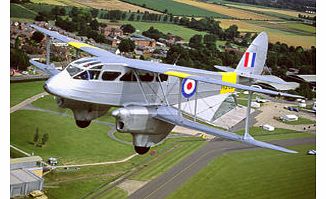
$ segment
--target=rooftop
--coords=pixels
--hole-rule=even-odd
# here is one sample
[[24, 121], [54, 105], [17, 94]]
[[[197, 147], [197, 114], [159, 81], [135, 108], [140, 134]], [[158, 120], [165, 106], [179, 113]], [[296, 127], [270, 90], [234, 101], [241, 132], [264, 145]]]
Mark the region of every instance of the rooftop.
[[24, 163], [29, 162], [38, 162], [42, 161], [42, 158], [39, 156], [28, 156], [30, 157], [26, 157], [18, 158], [10, 159], [10, 164]]

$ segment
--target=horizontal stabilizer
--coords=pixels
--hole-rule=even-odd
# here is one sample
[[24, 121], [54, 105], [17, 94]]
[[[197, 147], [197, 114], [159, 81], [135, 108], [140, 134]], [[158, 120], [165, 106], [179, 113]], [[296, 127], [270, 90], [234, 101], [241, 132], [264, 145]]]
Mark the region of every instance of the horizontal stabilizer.
[[289, 83], [280, 78], [276, 76], [270, 75], [258, 75], [250, 74], [244, 73], [246, 74], [239, 74], [239, 76], [253, 79], [253, 80], [257, 80], [265, 82], [280, 84], [284, 85], [288, 85]]
[[233, 72], [236, 70], [233, 68], [225, 66], [220, 66], [216, 65], [214, 66], [217, 70], [218, 69], [225, 72]]
[[297, 153], [296, 151], [290, 150], [283, 147], [264, 142], [256, 140], [250, 136], [251, 137], [245, 138], [243, 137], [234, 133], [221, 130], [202, 124], [186, 119], [183, 117], [179, 115], [177, 110], [171, 107], [170, 107], [163, 106], [158, 108], [158, 114], [154, 117], [156, 118], [163, 121], [176, 125], [185, 127], [191, 129], [197, 130], [208, 134], [221, 137], [232, 140], [241, 142], [250, 145], [252, 145], [260, 147], [284, 152], [289, 153]]
[[38, 68], [44, 72], [51, 76], [53, 76], [59, 73], [60, 71], [56, 69], [53, 65], [47, 65], [36, 61], [32, 59], [29, 60], [30, 63]]

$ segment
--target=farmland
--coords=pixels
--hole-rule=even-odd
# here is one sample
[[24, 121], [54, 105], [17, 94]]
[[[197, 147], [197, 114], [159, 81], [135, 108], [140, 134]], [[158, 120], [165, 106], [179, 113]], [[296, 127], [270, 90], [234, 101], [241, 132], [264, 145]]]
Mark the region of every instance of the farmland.
[[269, 150], [259, 150], [232, 152], [221, 156], [212, 161], [203, 169], [184, 184], [174, 193], [169, 196], [168, 199], [177, 198], [315, 198], [316, 168], [316, 157], [306, 155], [307, 150], [315, 147], [315, 145], [298, 145], [290, 148], [299, 151], [299, 154], [289, 154], [277, 152]]
[[179, 2], [171, 0], [154, 0], [156, 1], [148, 0], [124, 0], [124, 1], [142, 6], [144, 5], [148, 8], [149, 8], [163, 12], [164, 12], [166, 9], [168, 13], [172, 13], [173, 15], [184, 16], [190, 16], [213, 17], [226, 18], [230, 18], [226, 15], [222, 14], [212, 11], [198, 7], [192, 5], [184, 4], [183, 2]]
[[118, 10], [129, 11], [137, 12], [138, 10], [142, 12], [146, 11], [154, 13], [158, 13], [158, 12], [138, 6], [127, 3], [117, 0], [108, 0], [110, 1], [104, 0], [85, 1], [81, 0], [49, 0], [51, 1], [45, 0], [33, 0], [30, 2], [37, 3], [47, 4], [54, 5], [67, 6], [84, 7], [101, 9], [114, 10]]
[[239, 27], [239, 32], [260, 32], [264, 31], [268, 33], [269, 41], [274, 43], [278, 41], [283, 42], [289, 44], [287, 45], [301, 46], [305, 48], [309, 48], [312, 46], [316, 46], [316, 35], [315, 37], [316, 28], [308, 25], [303, 24], [299, 22], [277, 22], [255, 21], [232, 20], [228, 19], [217, 19], [222, 22], [220, 24], [222, 28], [228, 28], [230, 25], [235, 24]]
[[299, 14], [311, 16], [315, 16], [307, 13], [290, 10], [283, 10], [275, 8], [262, 7], [258, 6], [254, 6], [243, 4], [223, 4], [230, 7], [232, 7], [242, 9], [255, 12], [262, 12], [276, 15], [285, 16], [283, 15], [293, 18], [297, 18]]
[[10, 17], [25, 18], [30, 19], [34, 19], [37, 14], [37, 13], [31, 10], [27, 9], [23, 6], [16, 4], [10, 4]]
[[185, 0], [175, 0], [178, 2], [182, 3], [196, 7], [207, 10], [208, 11], [222, 14], [228, 16], [232, 18], [241, 19], [260, 20], [279, 20], [278, 18], [266, 15], [253, 12], [245, 10], [229, 7], [221, 5], [212, 4], [199, 1]]

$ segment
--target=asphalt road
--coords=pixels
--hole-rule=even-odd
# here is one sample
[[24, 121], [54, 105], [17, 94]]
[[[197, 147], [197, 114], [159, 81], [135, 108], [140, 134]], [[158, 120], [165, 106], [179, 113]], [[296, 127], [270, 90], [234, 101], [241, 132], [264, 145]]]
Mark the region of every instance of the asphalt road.
[[[159, 199], [164, 198], [177, 189], [181, 184], [185, 183], [188, 179], [199, 171], [206, 166], [213, 159], [222, 154], [230, 151], [239, 150], [244, 150], [253, 149], [257, 148], [240, 143], [231, 141], [222, 140], [217, 138], [219, 140], [213, 140], [208, 143], [203, 147], [184, 160], [162, 175], [146, 184], [146, 185], [135, 192], [128, 197], [132, 199]], [[283, 146], [289, 146], [303, 144], [315, 144], [316, 141], [314, 137], [312, 138], [302, 138], [283, 140], [271, 141], [271, 143]]]

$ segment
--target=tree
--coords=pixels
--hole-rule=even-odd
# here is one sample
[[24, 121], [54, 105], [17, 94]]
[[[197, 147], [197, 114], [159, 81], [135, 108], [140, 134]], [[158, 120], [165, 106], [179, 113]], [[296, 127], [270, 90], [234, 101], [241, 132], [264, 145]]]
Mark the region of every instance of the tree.
[[49, 138], [49, 137], [48, 133], [44, 133], [46, 134], [43, 134], [42, 139], [42, 145], [45, 145]]
[[12, 67], [21, 70], [27, 70], [27, 68], [29, 65], [29, 58], [26, 53], [22, 50], [20, 49], [16, 49], [12, 48], [11, 50], [10, 48], [10, 67]]
[[33, 139], [34, 145], [36, 145], [38, 143], [39, 139], [39, 130], [40, 129], [36, 128]]
[[98, 9], [93, 9], [95, 8], [91, 9], [91, 11], [90, 11], [93, 18], [96, 18], [97, 17], [99, 12]]
[[95, 19], [90, 22], [90, 26], [92, 30], [98, 30], [100, 25], [99, 24], [97, 20]]
[[202, 35], [199, 35], [198, 34], [194, 35], [194, 36], [190, 38], [189, 43], [189, 47], [197, 49], [199, 49], [203, 47], [202, 40], [203, 36], [202, 38]]
[[236, 25], [231, 25], [230, 27], [225, 30], [225, 35], [227, 40], [228, 39], [233, 40], [234, 38], [239, 36], [239, 34], [240, 34], [238, 30], [238, 26]]
[[130, 24], [125, 24], [120, 27], [124, 33], [130, 34], [134, 33], [136, 29]]
[[122, 39], [118, 47], [118, 48], [120, 51], [121, 52], [130, 52], [134, 51], [135, 47], [135, 43], [131, 40], [129, 38], [127, 39]]
[[40, 43], [44, 38], [45, 37], [44, 34], [38, 31], [35, 31], [32, 36], [31, 39], [37, 42], [38, 43]]
[[157, 29], [155, 29], [155, 28], [151, 26], [148, 30], [143, 32], [142, 34], [147, 37], [154, 39], [157, 41], [160, 38], [167, 38], [167, 34], [166, 36], [163, 32], [161, 32]]

